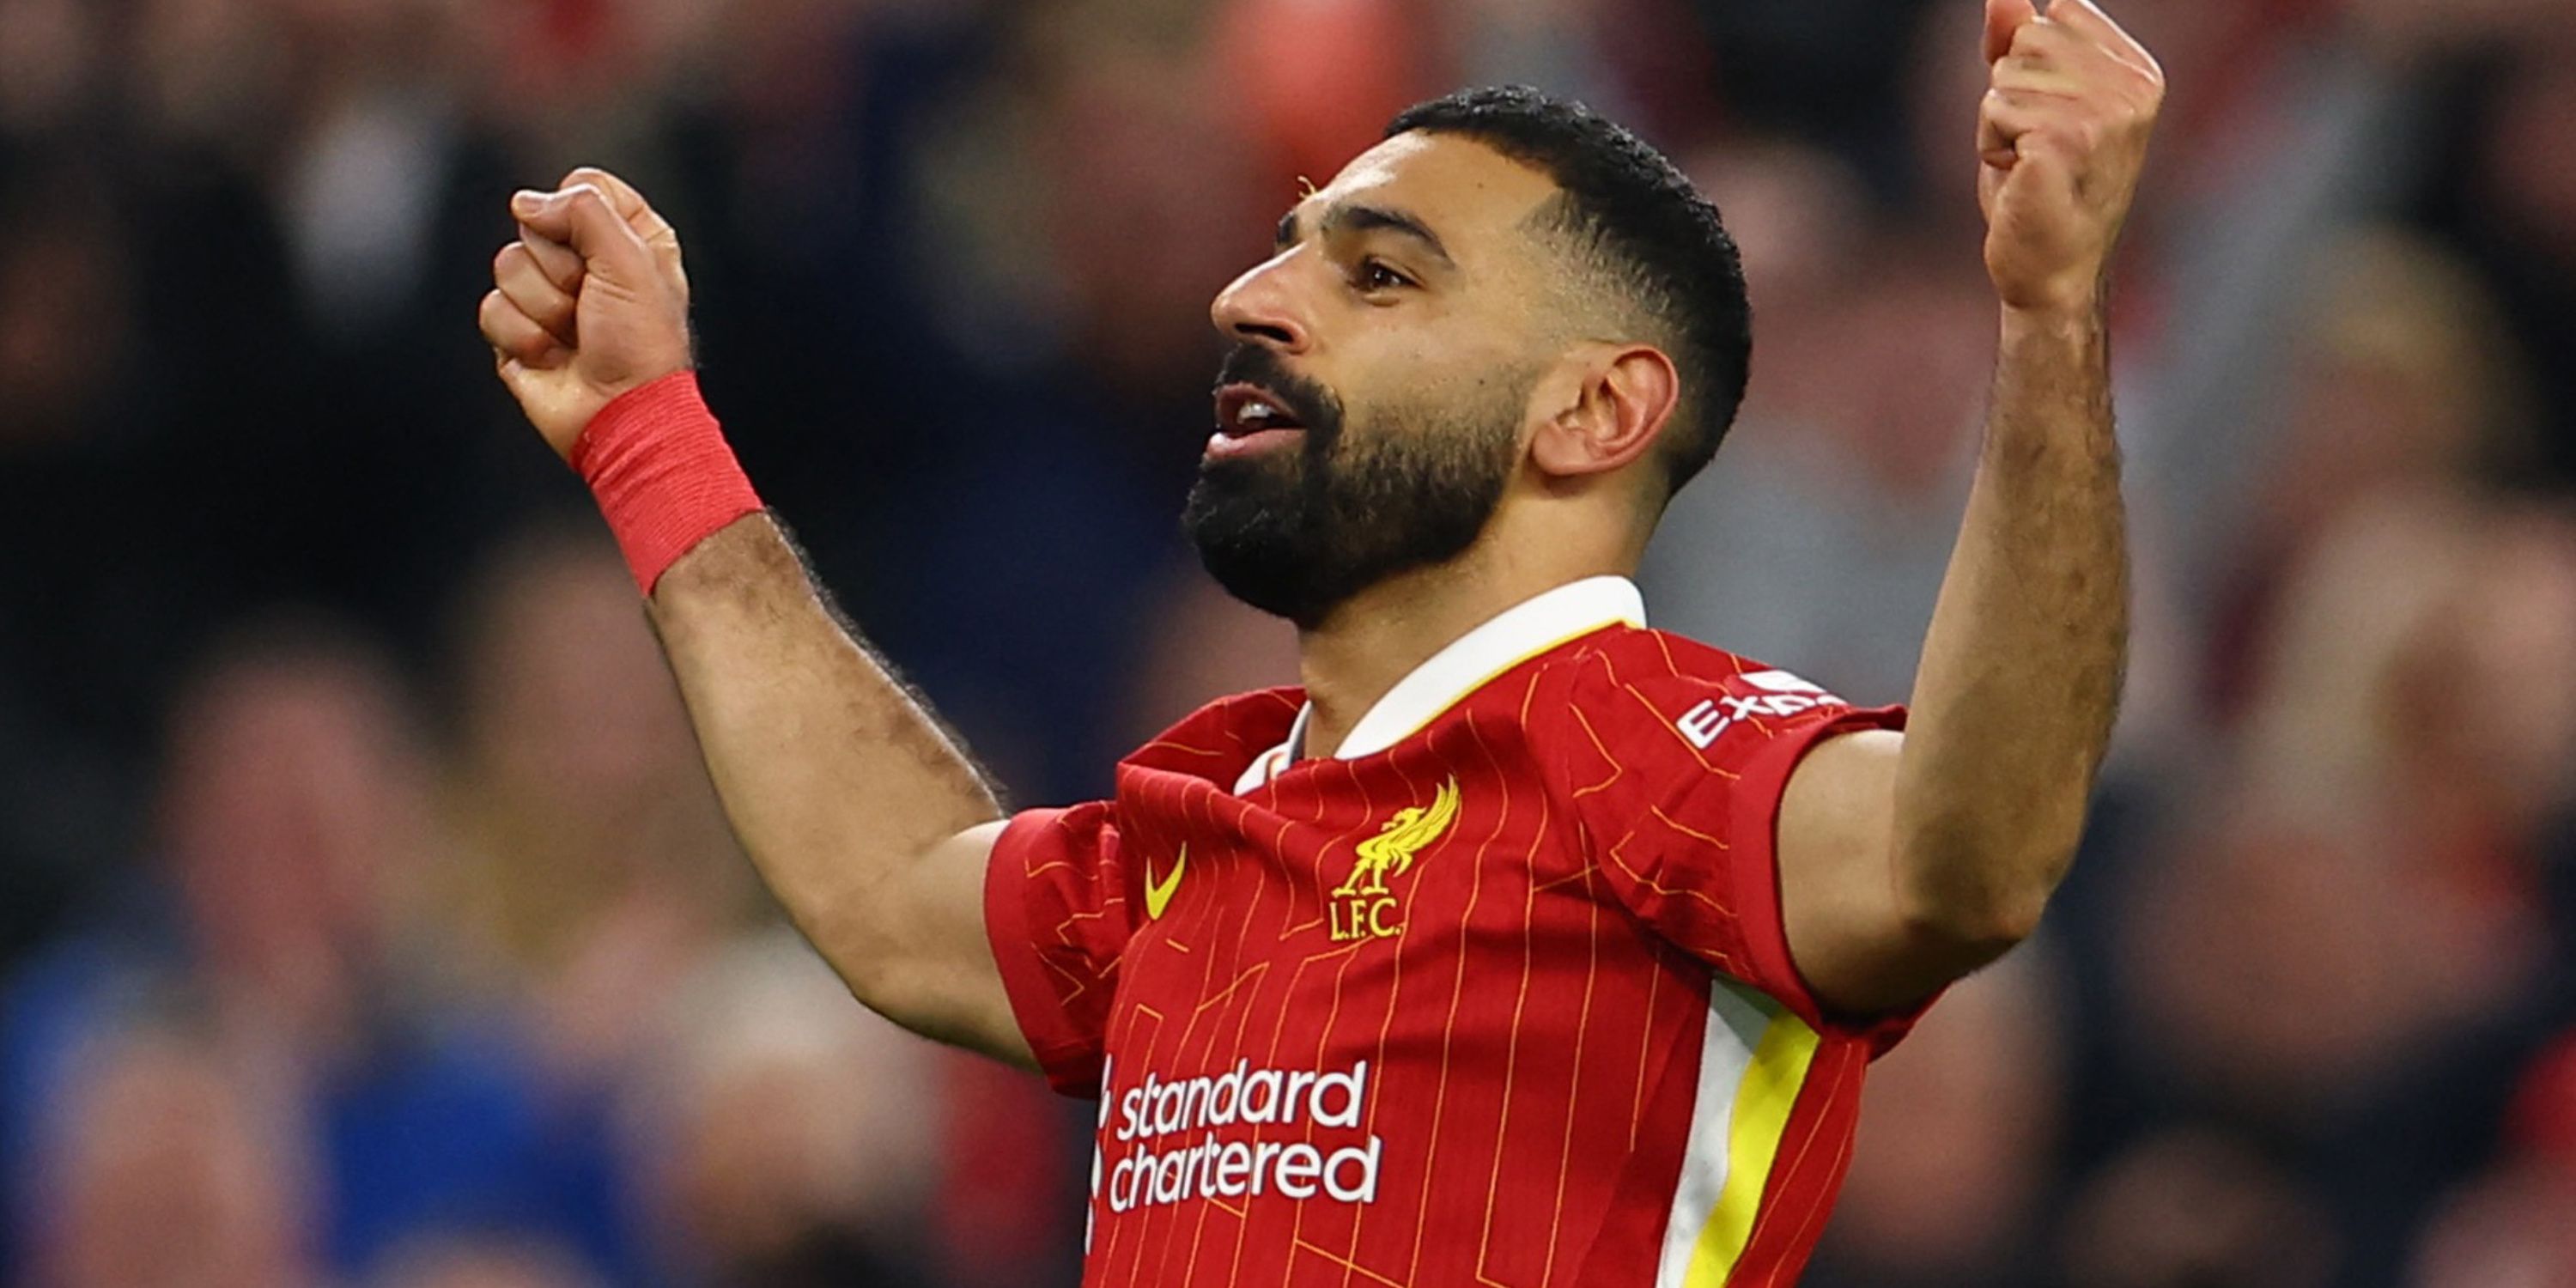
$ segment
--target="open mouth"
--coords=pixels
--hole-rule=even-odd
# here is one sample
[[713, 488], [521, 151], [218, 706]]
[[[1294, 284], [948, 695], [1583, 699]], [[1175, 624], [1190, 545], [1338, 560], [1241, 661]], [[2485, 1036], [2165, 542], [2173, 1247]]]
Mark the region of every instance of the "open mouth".
[[1274, 393], [1249, 383], [1235, 383], [1222, 386], [1215, 395], [1216, 429], [1208, 442], [1209, 456], [1238, 455], [1292, 442], [1306, 428]]

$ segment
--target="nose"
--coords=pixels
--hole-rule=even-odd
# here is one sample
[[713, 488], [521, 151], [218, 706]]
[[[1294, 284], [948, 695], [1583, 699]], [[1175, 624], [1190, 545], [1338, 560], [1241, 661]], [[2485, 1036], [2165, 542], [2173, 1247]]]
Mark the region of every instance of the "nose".
[[1218, 293], [1210, 308], [1211, 323], [1228, 341], [1263, 344], [1286, 354], [1304, 354], [1311, 344], [1311, 330], [1293, 291], [1295, 252], [1293, 247], [1250, 269]]

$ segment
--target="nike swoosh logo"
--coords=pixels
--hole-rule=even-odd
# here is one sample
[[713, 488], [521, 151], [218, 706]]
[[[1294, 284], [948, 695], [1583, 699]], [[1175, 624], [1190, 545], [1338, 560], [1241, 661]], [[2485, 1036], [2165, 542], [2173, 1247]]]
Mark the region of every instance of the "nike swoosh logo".
[[1157, 919], [1162, 915], [1180, 884], [1186, 864], [1187, 846], [1183, 844], [1168, 875], [1159, 883], [1154, 881], [1149, 862], [1146, 870], [1145, 901], [1149, 919]]

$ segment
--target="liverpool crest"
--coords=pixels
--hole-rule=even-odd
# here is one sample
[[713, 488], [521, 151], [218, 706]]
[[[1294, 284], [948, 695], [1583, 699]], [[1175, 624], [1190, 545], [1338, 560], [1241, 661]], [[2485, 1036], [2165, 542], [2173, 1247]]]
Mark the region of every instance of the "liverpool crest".
[[1388, 820], [1377, 835], [1357, 843], [1355, 864], [1347, 878], [1331, 891], [1328, 911], [1332, 938], [1335, 942], [1394, 936], [1401, 931], [1401, 899], [1389, 891], [1388, 882], [1412, 868], [1418, 853], [1439, 839], [1452, 825], [1460, 807], [1460, 791], [1453, 776], [1440, 787], [1429, 805], [1403, 808]]

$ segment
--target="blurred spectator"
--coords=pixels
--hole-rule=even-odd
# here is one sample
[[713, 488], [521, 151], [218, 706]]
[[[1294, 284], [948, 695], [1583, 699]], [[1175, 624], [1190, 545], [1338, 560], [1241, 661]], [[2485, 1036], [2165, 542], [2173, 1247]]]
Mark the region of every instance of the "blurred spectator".
[[[2212, 1111], [2295, 1148], [2351, 1255], [2342, 1283], [2382, 1283], [2431, 1199], [2478, 1164], [2515, 1056], [2548, 1012], [2553, 917], [2543, 861], [2567, 815], [2567, 741], [2576, 727], [2562, 650], [2576, 645], [2576, 567], [2556, 525], [2482, 514], [2454, 495], [2382, 498], [2327, 529], [2286, 594], [2239, 760], [2217, 768], [2210, 803], [2157, 871], [2138, 870], [2124, 961], [2140, 1023], [2130, 1058], [2142, 1079], [2168, 1078], [2166, 1101]], [[2518, 694], [2528, 688], [2532, 701], [2461, 701], [2469, 694]]]
[[2236, 1135], [2188, 1124], [2151, 1135], [2087, 1182], [2072, 1198], [2059, 1249], [2062, 1281], [2083, 1288], [2323, 1288], [2342, 1256], [2330, 1225], [2298, 1184]]
[[69, 127], [98, 106], [104, 56], [96, 11], [78, 0], [8, 0], [0, 5], [0, 142], [4, 148]]
[[2143, 892], [2127, 958], [2145, 1022], [2134, 1056], [2205, 1101], [2218, 1103], [2246, 1118], [2313, 1141], [2362, 1110], [2402, 1072], [2439, 1051], [2463, 1017], [2483, 1013], [2462, 1003], [2498, 1004], [2490, 980], [2500, 968], [2483, 954], [2515, 951], [2516, 942], [2482, 945], [2463, 932], [2484, 928], [2437, 901], [2441, 889], [2409, 882], [2401, 855], [2368, 845], [2368, 834], [2251, 815], [2241, 806], [2217, 815]]
[[2410, 1284], [2418, 1288], [2512, 1288], [2576, 1282], [2576, 1225], [2566, 1218], [2576, 1200], [2576, 1037], [2561, 1035], [2529, 1065], [2506, 1118], [2508, 1158], [2499, 1170], [2470, 1182], [2445, 1200], [2415, 1257]]
[[73, 169], [53, 171], [10, 204], [5, 256], [0, 256], [0, 395], [9, 411], [0, 424], [0, 449], [15, 455], [71, 442], [110, 429], [114, 412], [112, 376], [130, 361], [132, 329], [125, 278], [128, 270], [112, 211], [95, 182]]
[[[1319, 186], [1349, 158], [1376, 141], [1385, 123], [1412, 102], [1438, 92], [1441, 72], [1425, 10], [1385, 0], [1231, 0], [1214, 6], [1220, 16], [1215, 45], [1223, 81], [1236, 89], [1265, 174], [1273, 183], [1305, 175]], [[1537, 5], [1494, 6], [1498, 15], [1535, 19]], [[1479, 34], [1495, 34], [1503, 24], [1490, 22], [1466, 28]]]
[[[1890, 237], [1848, 256], [1836, 255], [1834, 280], [1798, 284], [1822, 297], [1783, 302], [1782, 353], [1758, 359], [1748, 410], [1705, 480], [1676, 498], [1646, 564], [1650, 605], [1656, 624], [1799, 670], [1856, 702], [1900, 701], [1907, 694], [1965, 499], [1993, 342], [1992, 307], [1971, 243], [1942, 254]], [[1768, 195], [1781, 200], [1830, 203], [1830, 186], [1803, 186]], [[1776, 218], [1780, 229], [1834, 216], [1829, 203]], [[1754, 299], [1768, 324], [1770, 304], [1782, 292]], [[1754, 246], [1747, 260], [1767, 257], [1770, 248]]]
[[[133, 461], [156, 395], [129, 374], [146, 353], [138, 331], [138, 272], [109, 179], [90, 163], [15, 158], [0, 139], [0, 543], [32, 555], [0, 563], [0, 869], [9, 873], [12, 896], [0, 909], [0, 962], [68, 903], [85, 874], [105, 869], [140, 840], [131, 826], [141, 795], [132, 770], [160, 717], [162, 682], [187, 647], [173, 626], [188, 619], [164, 591], [176, 580], [170, 522], [147, 494], [154, 472]], [[0, 8], [0, 20], [45, 28], [26, 37], [40, 49], [87, 23], [84, 8], [23, 0]]]
[[1875, 1066], [1865, 1092], [1862, 1122], [1831, 1235], [1805, 1282], [1823, 1288], [1841, 1284], [1907, 1288], [1946, 1286], [1996, 1288], [2049, 1282], [2035, 1250], [2047, 1206], [2065, 1092], [2058, 1006], [2044, 983], [2045, 960], [2034, 954], [1971, 978], [1950, 989], [1903, 1046]]
[[[439, 846], [428, 825], [428, 768], [397, 684], [374, 654], [325, 628], [291, 623], [246, 633], [208, 659], [173, 715], [157, 829], [162, 860], [146, 881], [100, 911], [88, 929], [22, 964], [8, 990], [0, 1035], [10, 1225], [35, 1247], [56, 1236], [47, 1205], [65, 1191], [29, 1167], [49, 1153], [26, 1148], [56, 1123], [105, 1121], [70, 1112], [101, 1084], [86, 1059], [119, 1032], [167, 1013], [206, 1035], [201, 1042], [136, 1049], [174, 1055], [137, 1064], [133, 1094], [158, 1097], [136, 1113], [134, 1150], [174, 1150], [248, 1173], [311, 1161], [311, 1203], [240, 1195], [339, 1271], [361, 1271], [392, 1241], [426, 1223], [483, 1218], [543, 1225], [576, 1221], [578, 1152], [551, 1132], [544, 1090], [496, 1017], [456, 1009], [439, 986], [444, 963], [424, 882]], [[225, 1092], [258, 1096], [262, 1132], [197, 1142], [148, 1134], [200, 1129], [171, 1107]], [[72, 1140], [49, 1156], [119, 1166], [111, 1141]], [[205, 1053], [220, 1052], [227, 1081], [206, 1082]], [[86, 1248], [82, 1230], [58, 1235]], [[218, 1115], [203, 1130], [231, 1131]]]
[[735, 944], [669, 993], [656, 1036], [666, 1054], [628, 1106], [656, 1226], [668, 1232], [689, 1281], [717, 1288], [817, 1288], [847, 1284], [906, 1286], [931, 1282], [922, 1264], [922, 1202], [937, 1182], [937, 1053], [855, 1006], [830, 972], [805, 946], [784, 932]]
[[60, 1111], [36, 1147], [34, 1255], [24, 1282], [43, 1288], [287, 1288], [322, 1282], [310, 1245], [311, 1175], [314, 1165], [261, 1077], [258, 1058], [182, 1028], [142, 1019], [127, 1029], [97, 1032], [75, 1053]]
[[2423, 491], [2482, 484], [2532, 455], [2525, 372], [2489, 294], [2454, 258], [2410, 235], [2380, 229], [2349, 232], [2318, 251], [2310, 261], [2310, 292], [2302, 304], [2281, 432], [2269, 451], [2277, 453], [2234, 550], [2233, 586], [2217, 625], [2213, 686], [2221, 712], [2234, 713], [2243, 705], [2250, 651], [2262, 648], [2267, 613], [2277, 608], [2279, 585], [2328, 527], [2355, 507], [2395, 490]]
[[600, 1281], [587, 1272], [568, 1250], [521, 1236], [488, 1237], [464, 1233], [434, 1234], [402, 1246], [386, 1258], [383, 1268], [368, 1281], [370, 1288], [596, 1288]]
[[2541, 421], [2548, 429], [2536, 462], [2561, 489], [2576, 479], [2576, 373], [2563, 355], [2576, 350], [2576, 152], [2571, 107], [2576, 107], [2576, 23], [2564, 6], [2526, 0], [2495, 0], [2483, 21], [2456, 25], [2446, 13], [2438, 25], [2453, 44], [2466, 33], [2484, 50], [2457, 96], [2445, 141], [2454, 144], [2421, 203], [2431, 223], [2452, 235], [2498, 293], [2518, 350], [2532, 360]]
[[756, 908], [748, 867], [726, 831], [672, 680], [636, 602], [633, 584], [612, 546], [592, 533], [540, 526], [501, 548], [466, 598], [456, 647], [456, 724], [449, 808], [460, 850], [438, 877], [485, 991], [531, 1009], [548, 1054], [560, 1071], [584, 1081], [610, 1077], [645, 1039], [652, 1006]]
[[2566, 1215], [2576, 1208], [2576, 1179], [2562, 1169], [2518, 1165], [2481, 1180], [2447, 1204], [2426, 1237], [2408, 1282], [2418, 1288], [2550, 1288], [2576, 1281], [2576, 1225]]

